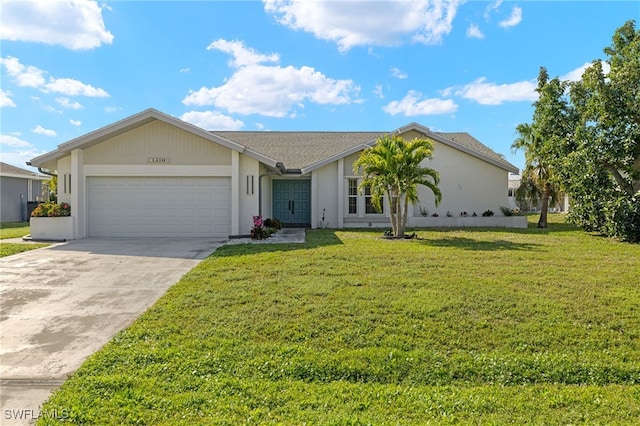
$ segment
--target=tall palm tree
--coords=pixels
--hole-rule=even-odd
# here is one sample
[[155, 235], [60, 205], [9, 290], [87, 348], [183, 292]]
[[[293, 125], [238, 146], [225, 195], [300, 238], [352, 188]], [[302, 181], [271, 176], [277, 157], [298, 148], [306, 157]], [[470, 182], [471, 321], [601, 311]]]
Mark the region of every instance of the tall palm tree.
[[381, 210], [381, 201], [386, 194], [390, 208], [390, 217], [393, 235], [397, 237], [403, 236], [407, 222], [409, 203], [414, 204], [418, 202], [418, 185], [424, 185], [434, 193], [436, 206], [441, 202], [442, 194], [438, 187], [439, 181], [439, 173], [431, 168], [421, 166], [424, 161], [432, 158], [433, 144], [427, 139], [415, 139], [411, 141], [406, 140], [399, 135], [386, 135], [376, 141], [375, 145], [363, 152], [353, 166], [354, 172], [359, 173], [362, 168], [363, 179], [360, 185], [360, 191], [367, 186], [371, 191], [371, 202], [376, 209]]
[[516, 151], [523, 148], [525, 152], [525, 169], [523, 170], [521, 184], [516, 193], [516, 199], [530, 198], [532, 203], [536, 204], [539, 198], [541, 201], [541, 212], [537, 227], [540, 228], [547, 228], [548, 224], [547, 220], [549, 204], [557, 202], [558, 196], [558, 192], [556, 188], [552, 183], [553, 168], [547, 160], [543, 142], [537, 134], [534, 126], [526, 123], [517, 125], [516, 130], [518, 137], [511, 146], [512, 150]]

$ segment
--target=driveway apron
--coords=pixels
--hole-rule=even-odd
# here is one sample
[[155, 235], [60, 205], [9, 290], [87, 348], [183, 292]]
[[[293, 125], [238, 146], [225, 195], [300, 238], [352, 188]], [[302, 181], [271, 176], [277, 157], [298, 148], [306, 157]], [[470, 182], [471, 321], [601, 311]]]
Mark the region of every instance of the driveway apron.
[[118, 332], [130, 324], [185, 274], [224, 242], [205, 238], [172, 239], [164, 238], [143, 239], [82, 239], [0, 258], [0, 424], [29, 424], [39, 416], [64, 416], [65, 413], [47, 413], [39, 410], [52, 390], [58, 387], [86, 358], [104, 345]]

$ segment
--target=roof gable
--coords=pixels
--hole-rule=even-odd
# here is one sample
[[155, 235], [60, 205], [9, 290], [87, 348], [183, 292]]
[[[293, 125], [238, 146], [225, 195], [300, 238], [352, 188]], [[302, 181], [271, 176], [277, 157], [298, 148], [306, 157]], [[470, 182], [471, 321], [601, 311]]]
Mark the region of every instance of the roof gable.
[[29, 163], [34, 166], [41, 166], [50, 161], [56, 160], [68, 155], [75, 149], [84, 149], [92, 146], [156, 120], [164, 122], [228, 148], [242, 153], [245, 150], [243, 146], [206, 131], [203, 129], [153, 109], [148, 109], [139, 113], [116, 122], [67, 142], [60, 144], [57, 149], [41, 156], [35, 158]]

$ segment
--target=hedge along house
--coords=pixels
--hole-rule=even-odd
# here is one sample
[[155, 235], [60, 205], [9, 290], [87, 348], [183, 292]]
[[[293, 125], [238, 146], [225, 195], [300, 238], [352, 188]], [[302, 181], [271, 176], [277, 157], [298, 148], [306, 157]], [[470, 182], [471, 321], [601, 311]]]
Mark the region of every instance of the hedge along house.
[[[278, 218], [287, 226], [344, 228], [370, 226], [384, 227], [389, 225], [388, 205], [379, 213], [372, 208], [368, 194], [357, 192], [360, 177], [353, 173], [352, 166], [361, 151], [373, 145], [386, 132], [289, 132], [207, 131], [153, 109], [149, 109], [60, 145], [56, 150], [33, 159], [29, 164], [56, 173], [58, 177], [58, 201], [71, 203], [74, 233], [67, 238], [104, 237], [207, 237], [224, 238], [249, 234], [253, 215]], [[444, 216], [448, 210], [456, 216], [465, 211], [470, 215], [507, 204], [508, 172], [517, 172], [517, 168], [466, 133], [435, 133], [423, 126], [413, 123], [394, 131], [410, 139], [426, 136], [434, 141], [434, 156], [428, 165], [441, 173], [442, 204], [436, 210], [432, 194], [422, 187], [419, 201], [431, 212]], [[420, 207], [415, 205], [409, 226], [425, 226]]]

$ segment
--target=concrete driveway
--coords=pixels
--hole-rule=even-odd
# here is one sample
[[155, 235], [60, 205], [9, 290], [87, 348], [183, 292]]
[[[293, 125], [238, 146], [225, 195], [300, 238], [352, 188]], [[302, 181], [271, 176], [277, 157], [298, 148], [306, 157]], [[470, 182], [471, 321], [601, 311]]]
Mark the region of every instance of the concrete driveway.
[[205, 238], [174, 239], [154, 238], [150, 239], [84, 239], [55, 245], [14, 255], [0, 259], [0, 424], [28, 424], [38, 415], [40, 406], [48, 397], [51, 391], [60, 385], [91, 354], [101, 347], [148, 308], [171, 286], [224, 242]]

